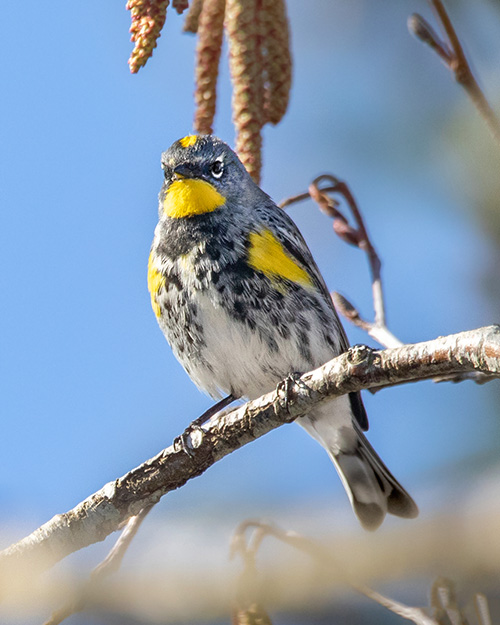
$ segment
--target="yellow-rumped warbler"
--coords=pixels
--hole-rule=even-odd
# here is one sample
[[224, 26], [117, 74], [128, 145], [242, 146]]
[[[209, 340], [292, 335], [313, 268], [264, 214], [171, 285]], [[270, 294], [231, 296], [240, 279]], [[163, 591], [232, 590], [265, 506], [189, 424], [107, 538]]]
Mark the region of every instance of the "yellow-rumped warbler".
[[[215, 399], [225, 394], [252, 399], [270, 391], [289, 374], [312, 370], [348, 349], [348, 342], [324, 281], [303, 238], [291, 218], [255, 184], [234, 152], [217, 137], [190, 135], [174, 143], [161, 157], [165, 180], [159, 196], [159, 218], [149, 259], [148, 282], [153, 308], [161, 328], [175, 355], [196, 385]], [[352, 393], [326, 402], [296, 421], [326, 449], [338, 472], [357, 516], [366, 529], [377, 529], [387, 513], [412, 519], [419, 513], [414, 501], [392, 475], [361, 432], [369, 427], [360, 394]]]

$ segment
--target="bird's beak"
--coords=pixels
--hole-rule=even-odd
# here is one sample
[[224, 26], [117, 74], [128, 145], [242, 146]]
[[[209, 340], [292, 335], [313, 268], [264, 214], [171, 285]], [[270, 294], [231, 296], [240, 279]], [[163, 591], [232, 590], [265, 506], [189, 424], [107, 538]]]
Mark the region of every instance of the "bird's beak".
[[184, 163], [175, 167], [173, 171], [175, 175], [178, 179], [187, 178], [193, 178], [198, 177], [194, 167], [188, 163]]

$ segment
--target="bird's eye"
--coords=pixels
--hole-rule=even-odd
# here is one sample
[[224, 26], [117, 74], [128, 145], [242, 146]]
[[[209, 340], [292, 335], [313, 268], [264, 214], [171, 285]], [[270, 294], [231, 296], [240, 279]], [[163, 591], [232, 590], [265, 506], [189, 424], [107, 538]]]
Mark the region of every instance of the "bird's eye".
[[222, 161], [218, 160], [215, 160], [210, 167], [210, 172], [213, 177], [217, 179], [221, 178], [224, 168]]

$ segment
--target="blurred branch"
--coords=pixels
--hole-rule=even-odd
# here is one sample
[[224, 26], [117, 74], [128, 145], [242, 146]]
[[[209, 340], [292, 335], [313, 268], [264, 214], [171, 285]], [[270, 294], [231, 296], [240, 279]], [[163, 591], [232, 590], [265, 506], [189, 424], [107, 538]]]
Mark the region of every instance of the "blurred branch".
[[372, 600], [399, 616], [405, 619], [413, 622], [417, 625], [440, 625], [439, 622], [430, 617], [427, 613], [425, 609], [409, 606], [387, 597], [368, 587], [361, 585], [354, 585], [353, 587], [368, 598]]
[[200, 475], [216, 462], [230, 453], [276, 428], [306, 414], [317, 404], [325, 399], [364, 389], [389, 385], [394, 383], [476, 370], [500, 377], [500, 326], [488, 327], [439, 338], [431, 341], [385, 350], [376, 350], [363, 346], [356, 346], [321, 367], [298, 378], [293, 377], [278, 386], [277, 390], [222, 415], [215, 416], [202, 428], [194, 428], [186, 439], [191, 449], [191, 454], [185, 453], [182, 445], [172, 445], [119, 479], [109, 483], [68, 512], [56, 516], [27, 537], [0, 553], [0, 587], [5, 588], [9, 578], [18, 572], [28, 578], [52, 565], [72, 552], [102, 540], [145, 507], [152, 506], [165, 494], [184, 485], [187, 481]]
[[[306, 614], [311, 610], [330, 612], [336, 598], [356, 609], [355, 601], [346, 585], [350, 579], [370, 587], [420, 587], [423, 579], [435, 579], [436, 572], [451, 575], [462, 588], [475, 588], [478, 584], [494, 594], [500, 573], [498, 465], [486, 472], [460, 481], [459, 497], [443, 493], [431, 519], [425, 514], [416, 523], [393, 523], [374, 534], [364, 533], [337, 518], [330, 502], [324, 509], [308, 506], [287, 516], [286, 526], [297, 524], [311, 528], [317, 538], [321, 535], [320, 560], [291, 549], [272, 549], [266, 543], [259, 553], [253, 612], [262, 604], [273, 614]], [[151, 524], [145, 537], [142, 556], [119, 574], [92, 586], [90, 594], [81, 579], [81, 559], [75, 559], [28, 585], [26, 578], [18, 579], [17, 590], [2, 607], [2, 615], [9, 611], [21, 622], [31, 622], [44, 604], [56, 605], [84, 593], [87, 609], [107, 619], [142, 623], [147, 616], [154, 622], [177, 624], [227, 621], [228, 596], [238, 597], [241, 581], [233, 566], [229, 567], [223, 554], [234, 515], [222, 506], [215, 516], [184, 519], [180, 518]], [[474, 598], [476, 618], [481, 625], [492, 625], [485, 596], [477, 593]], [[197, 539], [178, 545], [171, 537], [187, 530]], [[256, 545], [256, 537], [253, 533], [252, 545]], [[7, 582], [12, 583], [13, 570]]]
[[466, 59], [462, 46], [448, 14], [441, 0], [428, 0], [447, 40], [442, 41], [427, 21], [419, 14], [412, 14], [408, 20], [408, 30], [434, 51], [445, 65], [454, 75], [456, 81], [463, 87], [487, 125], [495, 140], [500, 144], [500, 122], [477, 82]]
[[492, 625], [492, 621], [488, 603], [487, 599], [485, 595], [481, 593], [476, 593], [474, 600], [478, 622], [481, 625]]
[[[251, 520], [240, 523], [233, 536], [230, 549], [231, 557], [237, 553], [243, 558], [244, 570], [240, 578], [238, 593], [244, 593], [244, 605], [251, 605], [255, 611], [266, 613], [260, 604], [262, 595], [258, 590], [256, 558], [263, 540], [266, 536], [270, 536], [308, 555], [319, 565], [323, 575], [329, 569], [342, 570], [331, 551], [325, 550], [325, 546], [291, 531], [285, 531], [269, 523]], [[467, 625], [467, 620], [457, 604], [453, 582], [444, 578], [438, 578], [433, 584], [431, 594], [431, 610], [417, 607], [411, 607], [385, 596], [365, 585], [357, 582], [344, 573], [344, 581], [355, 590], [401, 617], [418, 625]], [[485, 625], [491, 621], [486, 597], [478, 593], [475, 597], [479, 625]], [[249, 529], [254, 531], [247, 541], [246, 534]]]
[[93, 595], [95, 588], [101, 584], [105, 578], [119, 570], [124, 556], [127, 550], [145, 518], [153, 507], [152, 505], [142, 509], [139, 513], [129, 519], [116, 542], [104, 560], [94, 568], [87, 583], [80, 589], [76, 600], [65, 605], [61, 608], [54, 612], [44, 625], [58, 625], [70, 616], [81, 611], [85, 608], [87, 602], [87, 598]]

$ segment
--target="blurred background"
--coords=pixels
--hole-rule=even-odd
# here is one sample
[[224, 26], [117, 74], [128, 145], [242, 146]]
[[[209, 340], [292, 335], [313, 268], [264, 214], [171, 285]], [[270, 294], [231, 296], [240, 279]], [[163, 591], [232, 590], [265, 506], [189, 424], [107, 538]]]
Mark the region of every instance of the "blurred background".
[[[128, 71], [130, 17], [122, 2], [42, 2], [4, 3], [0, 157], [0, 286], [0, 387], [0, 543], [4, 548], [161, 450], [212, 402], [199, 393], [174, 358], [152, 315], [146, 283], [147, 258], [157, 217], [157, 197], [162, 181], [160, 154], [176, 139], [192, 132], [194, 36], [181, 33], [183, 20], [171, 8], [152, 60], [134, 77]], [[500, 151], [468, 98], [436, 56], [408, 33], [405, 20], [415, 11], [433, 19], [423, 0], [384, 2], [365, 0], [288, 0], [294, 61], [292, 96], [288, 113], [279, 127], [265, 127], [262, 188], [277, 201], [305, 190], [315, 175], [330, 172], [349, 182], [382, 260], [389, 328], [404, 342], [413, 342], [500, 322]], [[95, 625], [176, 622], [229, 622], [202, 604], [218, 587], [222, 597], [241, 566], [226, 561], [233, 528], [246, 517], [268, 518], [282, 527], [334, 543], [347, 536], [358, 553], [402, 531], [416, 539], [448, 514], [475, 534], [484, 532], [474, 514], [500, 514], [500, 384], [435, 384], [427, 381], [364, 396], [371, 423], [369, 440], [420, 505], [420, 518], [410, 523], [388, 518], [379, 534], [366, 536], [356, 522], [340, 482], [325, 452], [297, 426], [285, 426], [224, 459], [202, 476], [164, 498], [148, 518], [106, 595], [117, 596], [119, 581], [140, 589], [158, 585], [157, 599], [120, 602], [72, 618], [69, 623]], [[335, 238], [327, 218], [309, 201], [290, 210], [309, 244], [329, 287], [344, 293], [368, 319], [372, 314], [370, 280], [365, 256]], [[479, 81], [494, 108], [500, 97], [500, 7], [497, 1], [446, 2]], [[399, 620], [344, 589], [340, 594], [320, 595], [308, 609], [275, 607], [273, 623], [378, 622]], [[417, 569], [411, 582], [395, 584], [396, 574], [384, 571], [392, 594], [413, 605], [424, 604], [434, 575], [456, 573], [465, 587], [488, 592], [498, 619], [500, 606], [494, 591], [499, 572], [475, 567], [476, 578], [443, 555], [431, 570]], [[105, 555], [116, 536], [66, 560], [51, 573], [67, 594], [68, 588]], [[233, 143], [227, 58], [222, 59], [215, 133]], [[0, 608], [1, 623], [40, 623], [57, 604], [46, 598], [21, 612], [18, 606]], [[174, 605], [186, 586], [193, 588], [191, 616]], [[374, 344], [363, 332], [345, 324], [351, 342]], [[500, 556], [498, 538], [490, 551]], [[273, 547], [277, 559], [287, 549]], [[155, 605], [159, 595], [172, 601]], [[291, 560], [304, 572], [302, 559]]]

